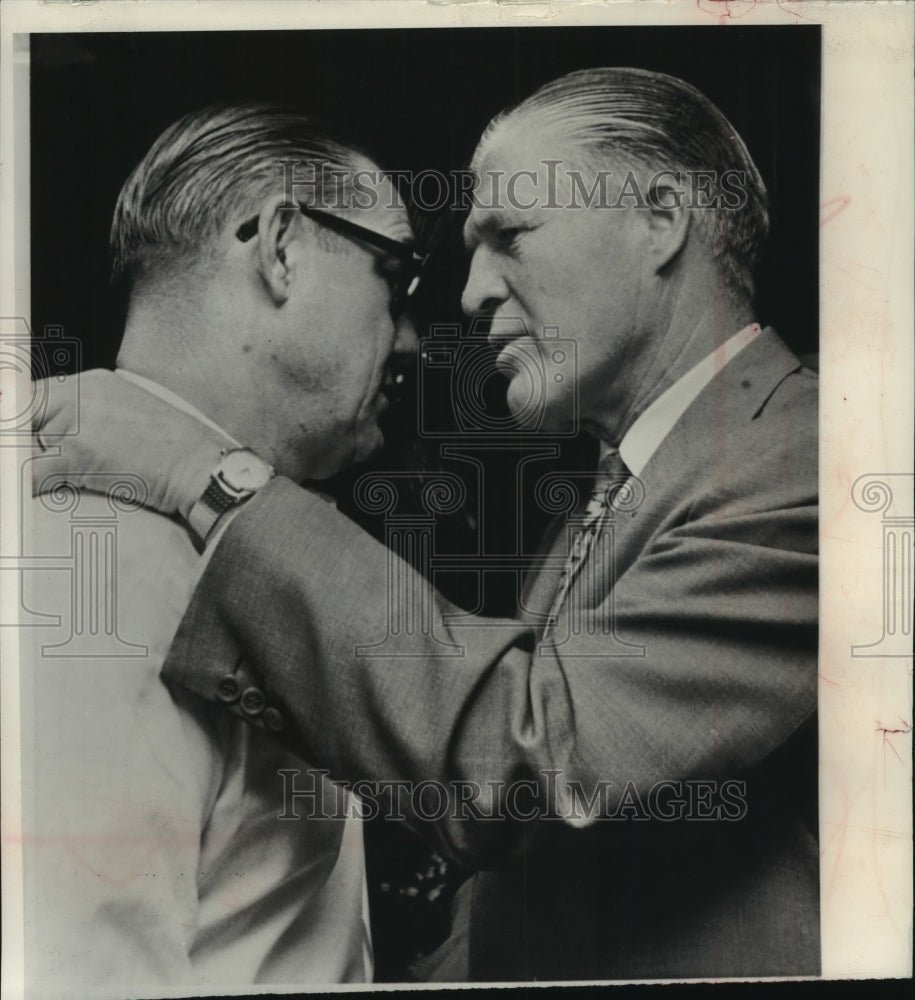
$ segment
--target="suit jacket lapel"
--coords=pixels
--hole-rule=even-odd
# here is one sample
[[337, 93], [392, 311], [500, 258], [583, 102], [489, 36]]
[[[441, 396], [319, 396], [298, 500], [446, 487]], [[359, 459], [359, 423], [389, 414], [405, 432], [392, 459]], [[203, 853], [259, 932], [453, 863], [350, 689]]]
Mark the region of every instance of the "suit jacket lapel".
[[642, 471], [642, 477], [646, 484], [646, 506], [652, 505], [652, 493], [657, 493], [664, 483], [675, 482], [684, 476], [693, 476], [697, 468], [707, 468], [724, 449], [723, 445], [738, 427], [754, 419], [783, 380], [802, 365], [771, 327], [767, 327], [706, 385], [663, 440]]
[[[645, 498], [641, 507], [631, 514], [614, 513], [615, 549], [618, 575], [638, 554], [640, 537], [648, 533], [653, 522], [662, 512], [656, 508], [657, 499], [686, 477], [695, 476], [697, 468], [706, 468], [715, 461], [716, 439], [731, 434], [736, 426], [754, 418], [784, 378], [800, 367], [800, 363], [771, 327], [767, 327], [705, 386], [664, 439], [639, 476], [645, 485]], [[532, 574], [525, 587], [520, 610], [521, 619], [533, 625], [548, 612], [559, 585], [568, 545], [567, 518], [559, 517], [551, 524], [541, 548], [544, 565]]]

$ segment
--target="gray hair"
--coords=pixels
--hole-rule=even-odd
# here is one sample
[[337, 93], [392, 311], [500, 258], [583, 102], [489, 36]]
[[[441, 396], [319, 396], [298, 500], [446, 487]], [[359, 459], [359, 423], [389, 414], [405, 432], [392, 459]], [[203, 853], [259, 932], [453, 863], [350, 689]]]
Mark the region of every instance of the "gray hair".
[[183, 266], [193, 259], [206, 258], [208, 246], [233, 216], [257, 211], [263, 198], [285, 189], [286, 179], [281, 161], [300, 161], [293, 174], [297, 185], [304, 171], [311, 194], [298, 200], [311, 202], [322, 195], [322, 185], [333, 170], [338, 178], [351, 178], [356, 161], [366, 159], [360, 150], [333, 139], [302, 112], [283, 105], [263, 103], [240, 103], [208, 107], [188, 114], [165, 129], [123, 185], [115, 210], [110, 233], [113, 278], [126, 273], [134, 277]]
[[696, 88], [676, 77], [636, 68], [595, 68], [572, 72], [545, 85], [521, 103], [494, 118], [481, 139], [473, 161], [477, 162], [495, 135], [520, 124], [521, 115], [535, 114], [544, 130], [567, 138], [581, 150], [591, 167], [607, 166], [607, 161], [638, 168], [691, 173], [708, 171], [712, 178], [706, 203], [714, 206], [723, 196], [727, 206], [735, 191], [722, 186], [722, 178], [740, 171], [742, 200], [738, 207], [713, 208], [697, 212], [715, 259], [728, 285], [740, 294], [752, 297], [755, 272], [768, 231], [766, 187], [743, 141], [718, 108]]

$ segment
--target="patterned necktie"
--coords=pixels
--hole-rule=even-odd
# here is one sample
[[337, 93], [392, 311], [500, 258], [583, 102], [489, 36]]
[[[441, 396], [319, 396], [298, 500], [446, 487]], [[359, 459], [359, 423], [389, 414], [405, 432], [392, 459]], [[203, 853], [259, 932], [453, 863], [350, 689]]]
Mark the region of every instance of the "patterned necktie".
[[548, 626], [556, 623], [559, 611], [564, 603], [570, 589], [586, 561], [591, 550], [607, 519], [614, 497], [628, 477], [629, 473], [617, 449], [612, 449], [600, 462], [584, 513], [580, 529], [575, 532], [570, 550], [565, 563], [557, 592], [550, 609]]

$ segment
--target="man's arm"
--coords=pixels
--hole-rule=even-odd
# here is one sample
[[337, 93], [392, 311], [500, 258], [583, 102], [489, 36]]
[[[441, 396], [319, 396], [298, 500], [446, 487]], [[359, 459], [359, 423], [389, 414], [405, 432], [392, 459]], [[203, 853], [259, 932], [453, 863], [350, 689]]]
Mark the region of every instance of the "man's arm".
[[[616, 634], [644, 649], [644, 654], [611, 658], [600, 622], [607, 614], [605, 603], [586, 614], [585, 629], [566, 646], [539, 645], [532, 631], [515, 622], [474, 619], [470, 628], [449, 628], [442, 619], [449, 607], [424, 580], [400, 563], [397, 570], [433, 609], [431, 631], [402, 632], [377, 658], [359, 655], [356, 647], [377, 642], [387, 636], [390, 552], [321, 500], [279, 480], [243, 509], [220, 542], [169, 655], [166, 676], [213, 700], [226, 664], [244, 658], [243, 675], [257, 662], [255, 684], [284, 721], [283, 739], [341, 779], [407, 783], [410, 790], [428, 778], [443, 782], [457, 803], [465, 793], [454, 782], [473, 782], [484, 791], [477, 804], [485, 815], [488, 783], [543, 778], [555, 771], [561, 813], [564, 782], [579, 782], [587, 796], [599, 781], [610, 781], [615, 795], [630, 781], [643, 794], [657, 781], [738, 776], [783, 742], [816, 709], [816, 498], [771, 506], [763, 485], [751, 511], [706, 498], [704, 513], [661, 535], [612, 588]], [[465, 863], [481, 865], [512, 834], [511, 825], [469, 821], [446, 814], [429, 823], [413, 808], [412, 824]], [[461, 645], [462, 656], [447, 656], [441, 639]], [[415, 803], [407, 792], [399, 801], [408, 814]]]
[[[537, 779], [556, 770], [589, 792], [597, 780], [621, 785], [727, 774], [753, 766], [815, 710], [817, 620], [815, 394], [800, 414], [757, 420], [759, 438], [725, 459], [717, 451], [730, 435], [708, 442], [703, 492], [693, 511], [656, 538], [613, 585], [611, 621], [624, 640], [644, 647], [645, 656], [609, 657], [601, 622], [608, 618], [608, 601], [599, 601], [570, 648], [538, 646], [534, 632], [515, 622], [465, 619], [472, 627], [449, 630], [442, 619], [449, 607], [423, 579], [321, 499], [280, 480], [268, 486], [235, 517], [214, 553], [166, 662], [166, 676], [264, 726], [339, 779], [383, 782], [474, 781], [482, 788], [481, 813], [492, 782]], [[400, 632], [398, 656], [357, 656], [356, 647], [385, 639], [388, 628], [388, 569], [393, 559], [405, 584], [430, 602], [432, 629]], [[441, 817], [433, 824], [413, 815], [414, 824], [451, 853], [475, 865], [485, 860], [495, 838], [512, 832], [507, 825]], [[88, 462], [133, 470], [149, 454], [123, 438], [108, 399], [94, 421], [91, 407], [80, 427]], [[195, 422], [174, 410], [156, 416], [178, 440]], [[137, 388], [117, 389], [141, 394], [124, 403], [148, 419], [150, 405], [164, 406]], [[62, 444], [73, 415], [50, 406], [52, 428]], [[188, 457], [182, 460], [185, 485], [201, 475]], [[175, 511], [182, 492], [163, 471]], [[442, 638], [458, 645], [461, 656], [443, 655]], [[78, 468], [65, 446], [61, 470]], [[225, 680], [226, 664], [240, 663], [238, 676]], [[787, 451], [781, 442], [800, 428], [801, 436]], [[459, 800], [471, 786], [447, 786]], [[397, 801], [409, 815], [412, 798], [400, 795]], [[185, 506], [197, 498], [185, 488]]]

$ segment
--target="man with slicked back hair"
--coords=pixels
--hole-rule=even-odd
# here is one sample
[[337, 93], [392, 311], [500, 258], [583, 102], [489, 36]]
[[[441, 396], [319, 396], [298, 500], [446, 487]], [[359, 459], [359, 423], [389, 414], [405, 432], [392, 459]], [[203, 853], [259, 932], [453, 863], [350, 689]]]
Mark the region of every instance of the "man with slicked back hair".
[[[817, 975], [820, 967], [817, 819], [817, 380], [757, 313], [753, 277], [768, 227], [765, 187], [744, 143], [718, 108], [684, 80], [640, 69], [594, 68], [554, 80], [489, 125], [472, 160], [486, 196], [475, 199], [462, 231], [470, 262], [461, 305], [489, 334], [516, 421], [550, 433], [585, 432], [594, 438], [600, 464], [578, 507], [556, 521], [520, 597], [515, 621], [457, 616], [432, 587], [316, 496], [278, 477], [228, 518], [165, 663], [165, 676], [215, 704], [226, 660], [241, 657], [287, 721], [281, 738], [345, 781], [436, 783], [450, 806], [431, 817], [419, 796], [400, 800], [415, 830], [478, 873], [458, 896], [453, 936], [424, 969], [430, 979], [586, 980]], [[214, 458], [214, 445], [157, 451], [173, 494], [152, 500], [171, 512], [195, 503]], [[429, 627], [391, 635], [383, 659], [358, 654], [387, 633], [393, 577], [430, 613]], [[67, 468], [112, 468], [127, 456], [100, 421], [70, 446]], [[96, 374], [82, 388], [104, 397], [106, 414], [154, 404], [114, 393]], [[556, 369], [556, 332], [574, 345], [574, 369]], [[42, 431], [56, 441], [73, 418], [61, 407]]]
[[[194, 532], [144, 506], [147, 486], [126, 474], [115, 478], [133, 489], [135, 503], [118, 500], [118, 490], [90, 477], [70, 510], [37, 497], [28, 511], [27, 538], [43, 551], [68, 551], [74, 523], [94, 530], [83, 554], [85, 577], [53, 570], [28, 575], [29, 605], [59, 616], [60, 627], [33, 629], [26, 659], [25, 731], [37, 738], [24, 746], [26, 919], [30, 929], [26, 971], [32, 997], [151, 995], [165, 991], [219, 993], [260, 984], [296, 985], [366, 981], [373, 975], [359, 802], [334, 790], [324, 772], [272, 738], [284, 725], [253, 677], [225, 660], [219, 704], [235, 703], [260, 729], [163, 681], [159, 672], [201, 570], [203, 544], [221, 513], [278, 474], [292, 479], [325, 478], [378, 449], [391, 361], [416, 346], [412, 330], [394, 303], [414, 278], [411, 227], [386, 177], [364, 154], [331, 138], [298, 110], [265, 104], [233, 104], [190, 113], [161, 133], [123, 186], [110, 230], [115, 273], [129, 283], [129, 310], [113, 379], [187, 417], [191, 426], [174, 440], [190, 448], [196, 440], [220, 440], [220, 481], [193, 513]], [[308, 816], [289, 813], [283, 773], [311, 780], [324, 807]], [[118, 431], [126, 436], [154, 428], [138, 410]], [[363, 170], [362, 208], [347, 196], [346, 179]], [[283, 162], [295, 164], [302, 202], [291, 201]], [[117, 625], [86, 618], [103, 598]], [[102, 557], [111, 594], [93, 593]], [[68, 628], [83, 639], [59, 648]], [[109, 528], [104, 553], [92, 540]], [[134, 453], [148, 451], [137, 435]]]

